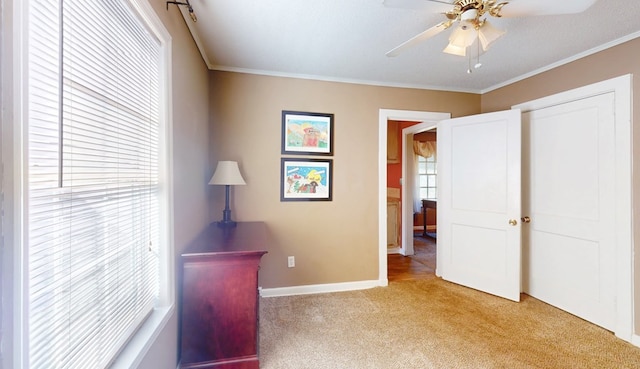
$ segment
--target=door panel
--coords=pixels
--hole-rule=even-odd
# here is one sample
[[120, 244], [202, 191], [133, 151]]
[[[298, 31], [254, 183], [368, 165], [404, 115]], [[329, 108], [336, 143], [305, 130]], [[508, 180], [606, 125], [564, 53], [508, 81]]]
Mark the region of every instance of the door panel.
[[531, 217], [528, 240], [525, 244], [525, 270], [523, 289], [528, 294], [606, 328], [615, 329], [615, 147], [614, 100], [613, 92], [525, 113], [523, 117], [524, 146], [529, 149], [523, 151], [524, 173], [523, 182], [530, 184], [525, 194], [525, 214]]
[[387, 198], [387, 247], [390, 249], [397, 249], [399, 246], [400, 235], [399, 231], [400, 227], [400, 201], [393, 198]]
[[535, 198], [536, 210], [541, 213], [586, 221], [595, 221], [598, 217], [598, 198], [599, 184], [598, 179], [599, 135], [597, 113], [592, 107], [588, 106], [582, 110], [567, 112], [558, 107], [545, 112], [540, 111], [529, 113], [535, 121], [531, 128], [532, 148], [534, 152], [532, 156], [533, 190], [532, 194]]
[[[521, 193], [520, 172], [521, 158], [520, 147], [521, 141], [520, 110], [507, 111], [448, 120], [438, 123], [438, 178], [439, 182], [438, 217], [438, 252], [442, 277], [447, 280], [513, 300], [519, 301], [520, 291], [521, 247], [520, 242], [520, 217]], [[519, 220], [514, 226], [509, 224], [510, 219]]]
[[[452, 177], [452, 206], [457, 209], [463, 209], [475, 211], [485, 211], [495, 213], [504, 213], [507, 207], [506, 200], [507, 172], [504, 159], [507, 148], [505, 139], [508, 128], [504, 121], [495, 121], [451, 126], [451, 139], [455, 149], [452, 153], [451, 169]], [[474, 184], [471, 192], [470, 184]]]
[[[507, 243], [506, 232], [502, 231], [496, 231], [490, 227], [475, 227], [453, 224], [452, 229], [451, 263], [454, 269], [462, 267], [462, 270], [454, 270], [454, 273], [459, 274], [461, 283], [468, 285], [473, 285], [475, 279], [486, 281], [488, 283], [494, 283], [498, 282], [505, 277], [506, 269], [502, 261], [507, 257]], [[487, 253], [502, 256], [497, 258], [487, 259], [483, 256]], [[484, 247], [477, 247], [478, 243], [484, 245]], [[484, 260], [482, 264], [478, 263], [478, 260]]]

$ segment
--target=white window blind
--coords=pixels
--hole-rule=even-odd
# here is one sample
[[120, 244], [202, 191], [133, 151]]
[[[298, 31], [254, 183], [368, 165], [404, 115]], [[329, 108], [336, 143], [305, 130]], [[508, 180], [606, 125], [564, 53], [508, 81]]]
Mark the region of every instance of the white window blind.
[[28, 135], [27, 150], [28, 192], [26, 249], [28, 286], [27, 343], [29, 368], [105, 368], [152, 310], [159, 294], [158, 255], [160, 246], [160, 168], [159, 164], [160, 126], [160, 44], [141, 23], [124, 0], [32, 0], [29, 5], [28, 66]]

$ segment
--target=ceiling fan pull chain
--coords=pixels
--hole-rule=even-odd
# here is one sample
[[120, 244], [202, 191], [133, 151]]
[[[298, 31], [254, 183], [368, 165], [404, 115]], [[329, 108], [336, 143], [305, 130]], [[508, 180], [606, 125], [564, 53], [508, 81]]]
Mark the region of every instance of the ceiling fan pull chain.
[[475, 69], [479, 69], [482, 65], [482, 64], [480, 61], [480, 32], [478, 29], [477, 32], [478, 37], [476, 41], [477, 47], [477, 58], [476, 63], [474, 66]]

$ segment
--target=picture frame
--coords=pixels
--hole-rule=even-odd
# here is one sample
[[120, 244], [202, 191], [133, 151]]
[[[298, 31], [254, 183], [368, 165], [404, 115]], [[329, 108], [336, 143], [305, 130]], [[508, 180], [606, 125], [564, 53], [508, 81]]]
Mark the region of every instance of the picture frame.
[[332, 201], [332, 171], [333, 159], [327, 159], [281, 158], [281, 201]]
[[281, 154], [304, 155], [325, 155], [329, 156], [333, 155], [333, 134], [334, 114], [306, 112], [282, 110], [282, 139]]

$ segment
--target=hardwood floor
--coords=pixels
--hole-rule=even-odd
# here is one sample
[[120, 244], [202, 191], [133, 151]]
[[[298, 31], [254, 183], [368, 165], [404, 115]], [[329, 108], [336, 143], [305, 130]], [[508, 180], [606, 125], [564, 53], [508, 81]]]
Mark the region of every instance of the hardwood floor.
[[392, 254], [388, 255], [388, 278], [389, 282], [395, 281], [406, 280], [426, 279], [435, 277], [436, 253], [436, 240], [430, 237], [414, 236], [414, 250], [415, 254], [411, 256], [404, 256], [400, 254]]

